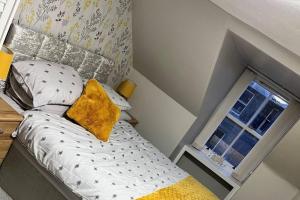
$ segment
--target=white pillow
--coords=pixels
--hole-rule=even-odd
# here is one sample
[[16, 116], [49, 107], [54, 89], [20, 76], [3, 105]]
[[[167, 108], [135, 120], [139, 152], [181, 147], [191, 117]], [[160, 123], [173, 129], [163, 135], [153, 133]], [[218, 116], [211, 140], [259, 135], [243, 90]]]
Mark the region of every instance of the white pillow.
[[70, 107], [71, 106], [61, 105], [43, 105], [45, 106], [41, 106], [33, 109], [31, 110], [37, 111], [41, 111], [46, 112], [52, 114], [57, 114], [55, 115], [63, 116]]
[[102, 84], [101, 82], [101, 84], [110, 98], [114, 104], [115, 104], [122, 110], [130, 110], [132, 108], [130, 104], [121, 96], [114, 90], [109, 86], [105, 84]]
[[9, 81], [7, 82], [6, 89], [6, 94], [9, 96], [25, 110], [30, 109], [33, 107], [32, 102], [32, 96], [29, 96], [28, 94], [17, 81], [13, 73], [10, 73], [9, 77]]
[[32, 106], [37, 107], [48, 104], [72, 105], [75, 101], [81, 94], [83, 89], [83, 84], [81, 79], [78, 73], [72, 67], [65, 65], [50, 62], [46, 61], [19, 61], [21, 62], [14, 63], [12, 68], [12, 72], [17, 82], [21, 85], [23, 89], [32, 99]]

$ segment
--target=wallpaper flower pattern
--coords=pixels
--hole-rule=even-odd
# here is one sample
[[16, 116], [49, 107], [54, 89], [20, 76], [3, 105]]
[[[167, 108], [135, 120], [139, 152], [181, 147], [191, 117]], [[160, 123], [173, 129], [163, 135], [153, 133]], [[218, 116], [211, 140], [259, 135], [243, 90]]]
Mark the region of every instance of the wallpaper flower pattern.
[[119, 83], [130, 71], [132, 64], [132, 0], [21, 0], [18, 10], [15, 16], [15, 22], [35, 30], [58, 37], [60, 39], [90, 50], [111, 59], [115, 62], [115, 67], [110, 79], [110, 83], [115, 84]]

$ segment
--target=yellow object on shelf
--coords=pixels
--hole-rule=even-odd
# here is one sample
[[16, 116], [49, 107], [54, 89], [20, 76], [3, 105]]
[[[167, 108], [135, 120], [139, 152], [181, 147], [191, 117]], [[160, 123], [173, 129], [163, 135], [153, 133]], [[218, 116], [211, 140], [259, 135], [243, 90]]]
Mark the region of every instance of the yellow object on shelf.
[[132, 95], [136, 87], [136, 85], [133, 81], [129, 80], [126, 80], [124, 81], [118, 86], [117, 91], [118, 93], [127, 99]]
[[2, 46], [2, 48], [0, 52], [0, 80], [6, 80], [7, 78], [10, 67], [13, 61], [13, 54], [12, 50], [11, 50], [7, 47], [6, 46]]

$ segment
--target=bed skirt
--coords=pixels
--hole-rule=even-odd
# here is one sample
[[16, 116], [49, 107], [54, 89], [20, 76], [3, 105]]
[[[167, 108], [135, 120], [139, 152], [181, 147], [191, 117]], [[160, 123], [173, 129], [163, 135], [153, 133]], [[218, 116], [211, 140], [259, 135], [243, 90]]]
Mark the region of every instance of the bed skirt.
[[36, 160], [22, 144], [16, 139], [15, 139], [7, 155], [0, 168], [0, 186], [15, 200], [54, 200], [78, 200], [83, 199], [75, 194], [64, 184], [57, 178], [40, 165]]

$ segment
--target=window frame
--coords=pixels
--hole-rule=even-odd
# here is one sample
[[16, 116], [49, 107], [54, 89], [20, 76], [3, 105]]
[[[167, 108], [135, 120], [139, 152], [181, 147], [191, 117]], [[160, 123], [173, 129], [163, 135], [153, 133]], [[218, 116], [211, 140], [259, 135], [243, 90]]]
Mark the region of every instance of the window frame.
[[[252, 95], [251, 99], [249, 99], [249, 100], [246, 104], [239, 99], [238, 100], [236, 103], [238, 102], [242, 104], [243, 106], [244, 104], [244, 107], [240, 113], [238, 113], [234, 111], [232, 112], [236, 113], [236, 115], [240, 116], [245, 109], [247, 107], [254, 97], [255, 96], [253, 92], [249, 91]], [[245, 92], [247, 90], [246, 88]]]
[[[215, 110], [214, 112], [196, 139], [193, 144], [194, 147], [205, 152], [205, 145], [223, 120], [227, 117], [242, 128], [259, 139], [257, 143], [245, 157], [237, 167], [228, 173], [241, 182], [243, 182], [255, 169], [270, 152], [285, 134], [294, 124], [299, 119], [300, 107], [298, 102], [298, 99], [275, 83], [263, 76], [251, 70], [247, 69], [241, 76], [224, 99]], [[286, 100], [289, 105], [278, 117], [269, 129], [262, 135], [261, 135], [246, 125], [245, 125], [229, 113], [231, 109], [252, 81], [256, 81], [274, 94]], [[235, 139], [236, 141], [243, 132], [243, 130]], [[287, 123], [283, 125], [283, 121], [287, 121]], [[253, 165], [250, 161], [254, 160]], [[264, 149], [261, 146], [265, 144]], [[235, 143], [232, 141], [231, 146]], [[247, 124], [251, 122], [250, 119]], [[228, 147], [226, 151], [231, 148]], [[277, 136], [274, 136], [276, 132]]]

